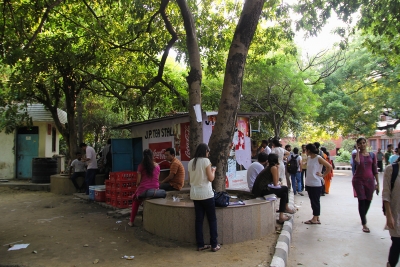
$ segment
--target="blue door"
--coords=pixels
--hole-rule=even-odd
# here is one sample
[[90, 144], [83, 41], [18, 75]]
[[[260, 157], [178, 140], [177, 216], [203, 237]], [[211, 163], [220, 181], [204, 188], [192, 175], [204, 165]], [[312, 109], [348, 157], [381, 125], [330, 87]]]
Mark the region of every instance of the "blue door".
[[32, 179], [32, 159], [38, 157], [39, 139], [38, 131], [38, 127], [24, 127], [17, 130], [17, 151], [16, 155], [17, 163], [17, 179]]
[[135, 138], [131, 139], [111, 139], [112, 155], [112, 172], [123, 171], [136, 171], [138, 166], [142, 159], [142, 138]]

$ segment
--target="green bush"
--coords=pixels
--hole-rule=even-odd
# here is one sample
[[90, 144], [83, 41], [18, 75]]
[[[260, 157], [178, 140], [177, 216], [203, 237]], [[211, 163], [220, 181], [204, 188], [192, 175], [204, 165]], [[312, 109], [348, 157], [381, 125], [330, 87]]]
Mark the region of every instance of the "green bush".
[[340, 155], [336, 156], [335, 160], [336, 162], [340, 162], [349, 163], [351, 158], [351, 154], [350, 152], [346, 150], [341, 148], [340, 150], [339, 148], [338, 154]]

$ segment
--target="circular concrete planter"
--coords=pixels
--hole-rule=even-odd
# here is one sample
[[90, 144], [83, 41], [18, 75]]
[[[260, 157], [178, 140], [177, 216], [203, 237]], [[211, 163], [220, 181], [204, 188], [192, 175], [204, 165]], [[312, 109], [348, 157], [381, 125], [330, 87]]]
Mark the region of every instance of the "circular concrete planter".
[[[275, 207], [275, 201], [268, 201], [257, 199], [244, 200], [245, 205], [241, 206], [229, 206], [225, 208], [216, 208], [218, 235], [218, 242], [222, 244], [234, 243], [257, 239], [261, 238], [275, 231], [276, 218]], [[193, 202], [191, 201], [174, 202], [172, 199], [167, 197], [166, 199], [154, 199], [145, 201], [143, 212], [143, 226], [145, 230], [158, 236], [171, 239], [185, 242], [196, 243], [195, 234], [195, 214]], [[204, 239], [207, 242], [210, 238], [207, 218], [205, 218], [203, 227]]]

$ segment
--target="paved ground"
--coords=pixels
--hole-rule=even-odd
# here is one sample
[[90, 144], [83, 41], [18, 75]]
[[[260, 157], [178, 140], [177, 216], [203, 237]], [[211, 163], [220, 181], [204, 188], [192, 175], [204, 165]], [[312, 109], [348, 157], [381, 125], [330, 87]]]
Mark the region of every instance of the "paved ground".
[[[335, 170], [329, 195], [321, 198], [321, 225], [305, 225], [303, 222], [312, 218], [312, 212], [308, 196], [295, 196], [295, 204], [299, 206], [299, 210], [295, 215], [292, 240], [289, 257], [288, 267], [303, 266], [307, 267], [330, 266], [348, 266], [355, 267], [386, 266], [387, 257], [391, 241], [388, 231], [383, 230], [386, 221], [382, 211], [382, 202], [381, 193], [379, 196], [375, 195], [367, 216], [368, 225], [372, 233], [363, 233], [358, 211], [358, 206], [357, 199], [353, 197], [351, 181], [351, 171], [343, 170]], [[382, 186], [382, 174], [380, 174], [380, 183]]]

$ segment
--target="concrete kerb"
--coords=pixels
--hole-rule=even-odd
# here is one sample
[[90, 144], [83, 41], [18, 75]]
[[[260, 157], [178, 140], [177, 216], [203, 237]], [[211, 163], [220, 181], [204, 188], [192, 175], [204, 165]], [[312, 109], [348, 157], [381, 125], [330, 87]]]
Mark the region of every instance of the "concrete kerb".
[[[292, 238], [292, 234], [294, 219], [294, 215], [293, 215], [290, 220], [286, 221], [283, 225], [281, 232], [278, 238], [277, 243], [275, 247], [275, 252], [271, 262], [270, 267], [284, 267], [287, 265], [289, 254], [290, 247]], [[292, 191], [292, 189], [289, 194], [289, 203], [292, 208], [295, 208], [294, 203], [294, 195]]]

